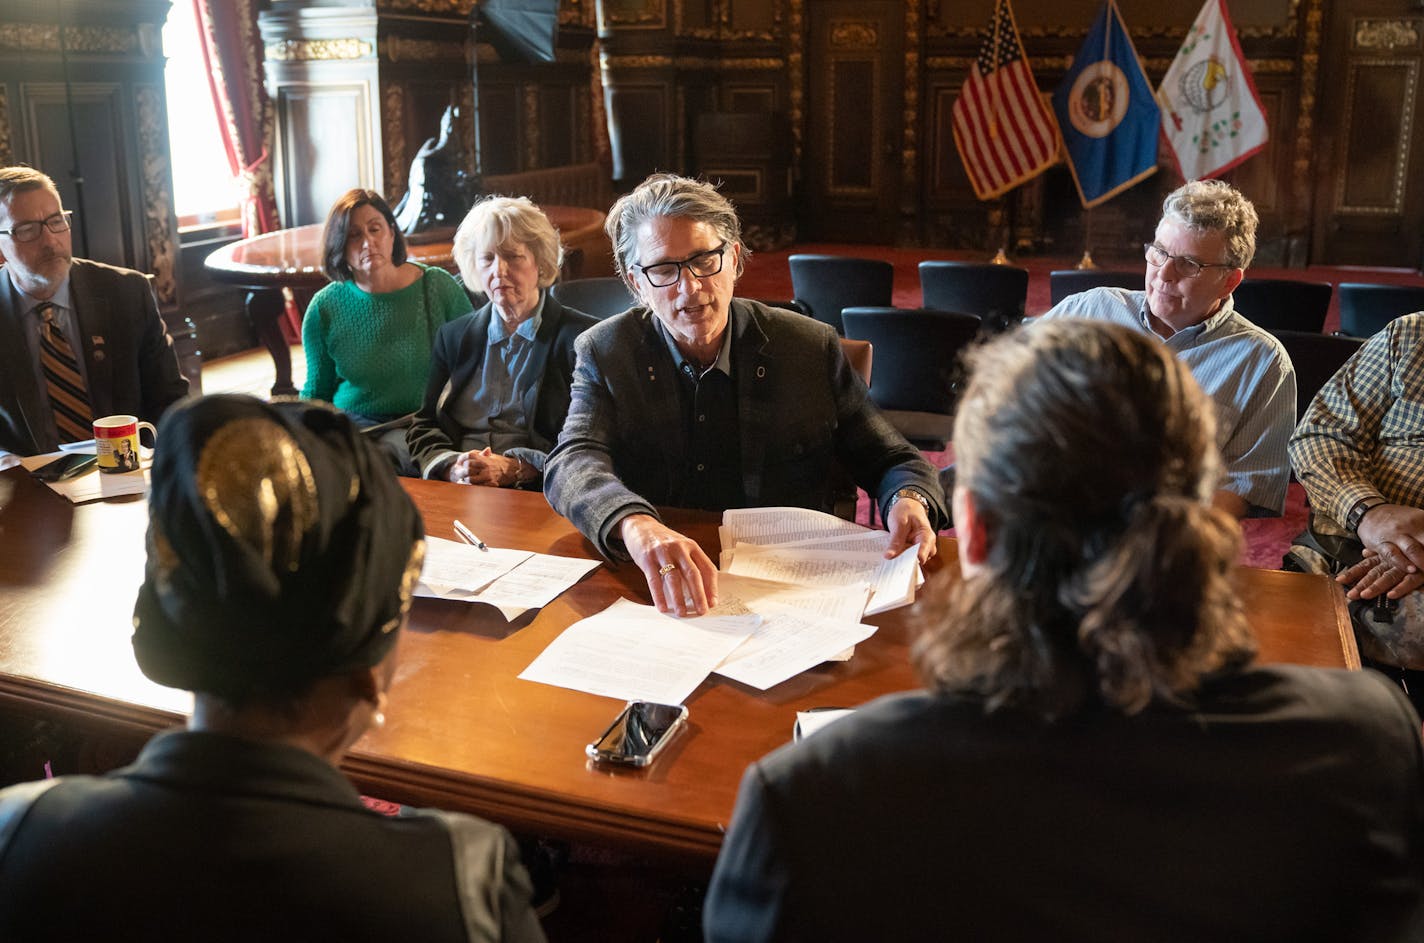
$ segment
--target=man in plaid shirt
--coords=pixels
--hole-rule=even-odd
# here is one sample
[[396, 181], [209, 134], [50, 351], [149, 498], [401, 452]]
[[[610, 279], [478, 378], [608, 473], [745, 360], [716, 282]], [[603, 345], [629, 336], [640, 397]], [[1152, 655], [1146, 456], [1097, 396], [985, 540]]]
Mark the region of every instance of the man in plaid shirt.
[[[1310, 539], [1300, 538], [1290, 554], [1304, 569], [1316, 572], [1338, 572], [1337, 579], [1347, 586], [1354, 620], [1360, 648], [1366, 663], [1402, 681], [1415, 705], [1424, 711], [1424, 593], [1417, 592], [1424, 584], [1424, 311], [1397, 319], [1367, 342], [1317, 394], [1289, 442], [1289, 454], [1296, 474], [1306, 489], [1312, 511]], [[1357, 563], [1344, 553], [1331, 562], [1320, 551], [1337, 540], [1358, 540], [1364, 555]]]

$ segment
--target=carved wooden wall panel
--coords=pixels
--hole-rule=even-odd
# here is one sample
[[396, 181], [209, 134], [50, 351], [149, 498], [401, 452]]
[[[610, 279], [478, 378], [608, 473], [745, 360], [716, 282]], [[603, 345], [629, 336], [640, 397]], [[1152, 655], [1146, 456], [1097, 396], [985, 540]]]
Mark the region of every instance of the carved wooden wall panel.
[[[55, 180], [67, 209], [80, 211], [79, 192], [69, 173], [74, 164], [71, 128], [83, 179], [83, 211], [88, 247], [76, 231], [75, 254], [152, 273], [160, 302], [180, 335], [186, 327], [175, 312], [179, 303], [177, 222], [173, 210], [170, 155], [164, 98], [161, 26], [169, 4], [155, 0], [69, 0], [63, 5], [35, 0], [8, 0], [0, 5], [0, 164], [23, 162], [40, 168]], [[72, 126], [64, 91], [68, 77], [75, 112]], [[61, 12], [67, 68], [61, 54]]]
[[1314, 235], [1314, 260], [1345, 264], [1369, 264], [1419, 267], [1424, 260], [1424, 141], [1420, 138], [1424, 117], [1420, 86], [1424, 57], [1424, 17], [1418, 16], [1417, 7], [1402, 0], [1360, 0], [1332, 11], [1323, 73], [1331, 78], [1322, 89], [1322, 110], [1331, 134], [1321, 161], [1327, 171], [1318, 178]]

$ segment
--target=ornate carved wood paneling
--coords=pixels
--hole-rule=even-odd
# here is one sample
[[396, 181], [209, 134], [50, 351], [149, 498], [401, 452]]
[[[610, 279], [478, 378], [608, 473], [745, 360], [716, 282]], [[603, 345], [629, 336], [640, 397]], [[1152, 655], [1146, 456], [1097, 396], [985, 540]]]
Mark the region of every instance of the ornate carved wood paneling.
[[1313, 260], [1342, 264], [1420, 265], [1424, 258], [1424, 234], [1419, 223], [1424, 216], [1424, 141], [1420, 140], [1424, 112], [1421, 108], [1420, 73], [1424, 63], [1424, 17], [1402, 0], [1365, 0], [1332, 10], [1323, 74], [1328, 77], [1322, 89], [1322, 110], [1327, 127], [1333, 127], [1332, 146], [1321, 159], [1329, 174], [1317, 176]]
[[25, 162], [48, 172], [56, 181], [67, 209], [80, 211], [79, 191], [69, 173], [75, 159], [64, 79], [69, 78], [83, 187], [83, 234], [76, 232], [75, 250], [92, 258], [156, 274], [156, 290], [167, 315], [175, 310], [181, 294], [176, 277], [177, 227], [173, 210], [171, 172], [164, 100], [161, 28], [169, 3], [153, 0], [68, 0], [63, 5], [35, 0], [8, 0], [0, 5], [0, 163]]

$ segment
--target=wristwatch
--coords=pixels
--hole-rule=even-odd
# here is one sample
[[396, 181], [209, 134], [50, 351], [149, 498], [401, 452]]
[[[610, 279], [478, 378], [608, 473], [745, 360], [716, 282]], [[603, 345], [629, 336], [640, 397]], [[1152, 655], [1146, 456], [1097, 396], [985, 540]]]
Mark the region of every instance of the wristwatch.
[[902, 488], [893, 495], [887, 507], [887, 511], [892, 508], [902, 499], [906, 498], [915, 500], [923, 506], [927, 514], [931, 511], [928, 499], [921, 493], [917, 490], [912, 488]]
[[1345, 522], [1345, 526], [1348, 532], [1358, 536], [1358, 529], [1363, 518], [1369, 510], [1382, 504], [1387, 503], [1384, 499], [1376, 497], [1367, 497], [1359, 499], [1348, 511]]

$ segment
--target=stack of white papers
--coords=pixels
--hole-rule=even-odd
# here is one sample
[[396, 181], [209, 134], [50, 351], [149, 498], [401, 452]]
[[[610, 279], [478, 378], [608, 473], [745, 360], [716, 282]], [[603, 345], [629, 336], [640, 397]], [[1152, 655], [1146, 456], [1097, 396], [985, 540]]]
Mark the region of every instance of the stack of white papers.
[[414, 595], [490, 604], [511, 621], [531, 609], [541, 608], [600, 564], [596, 560], [555, 556], [524, 551], [493, 548], [482, 550], [475, 546], [435, 537], [426, 537], [426, 560]]
[[753, 614], [678, 618], [660, 613], [653, 607], [620, 599], [604, 610], [567, 628], [520, 674], [519, 678], [624, 700], [639, 699], [668, 704], [681, 704], [722, 661], [757, 629], [762, 617]]
[[[139, 470], [121, 473], [102, 473], [96, 466], [83, 474], [64, 481], [44, 483], [52, 490], [62, 495], [75, 504], [106, 498], [135, 494], [143, 494], [147, 491], [149, 471], [152, 463], [152, 455], [149, 451], [144, 457]], [[62, 451], [20, 458], [20, 464], [28, 471], [33, 471], [66, 454], [87, 451], [93, 453], [94, 445], [92, 439], [86, 442], [69, 444], [61, 447]]]

